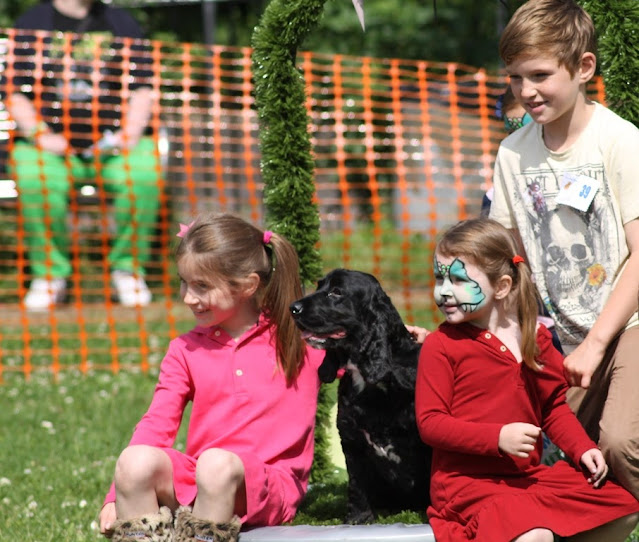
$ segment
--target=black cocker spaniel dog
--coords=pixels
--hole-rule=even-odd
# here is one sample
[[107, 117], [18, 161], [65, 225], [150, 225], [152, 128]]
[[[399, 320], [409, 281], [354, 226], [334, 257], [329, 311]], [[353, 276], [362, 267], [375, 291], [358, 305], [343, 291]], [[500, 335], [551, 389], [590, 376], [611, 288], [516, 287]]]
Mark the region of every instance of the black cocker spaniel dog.
[[377, 512], [394, 513], [405, 510], [425, 511], [429, 503], [429, 491], [431, 451], [421, 440], [416, 426], [414, 400], [417, 365], [420, 348], [406, 328], [399, 314], [375, 277], [366, 273], [336, 268], [320, 280], [316, 291], [291, 304], [290, 310], [305, 340], [314, 347], [326, 350], [326, 357], [319, 369], [320, 380], [327, 383], [334, 381], [340, 369], [345, 370], [339, 384], [337, 424], [349, 477], [347, 522], [360, 524], [374, 521]]

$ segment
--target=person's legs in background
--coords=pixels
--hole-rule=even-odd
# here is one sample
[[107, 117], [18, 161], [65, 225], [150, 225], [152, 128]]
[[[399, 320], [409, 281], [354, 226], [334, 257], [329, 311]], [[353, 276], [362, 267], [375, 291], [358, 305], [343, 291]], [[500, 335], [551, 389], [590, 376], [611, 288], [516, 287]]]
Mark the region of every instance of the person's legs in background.
[[45, 310], [63, 300], [66, 295], [66, 279], [71, 273], [71, 265], [68, 252], [69, 246], [67, 226], [68, 196], [75, 170], [83, 167], [76, 157], [69, 158], [68, 164], [65, 157], [42, 151], [27, 142], [17, 141], [13, 152], [11, 164], [20, 200], [20, 209], [24, 223], [25, 239], [32, 275], [32, 279], [29, 291], [24, 300], [27, 310]]
[[102, 173], [106, 189], [114, 194], [114, 211], [116, 230], [109, 258], [115, 292], [120, 303], [127, 306], [146, 305], [151, 301], [151, 294], [144, 279], [145, 267], [150, 258], [152, 237], [156, 226], [159, 204], [159, 195], [160, 185], [158, 160], [154, 140], [149, 137], [143, 137], [137, 146], [126, 153], [104, 159]]

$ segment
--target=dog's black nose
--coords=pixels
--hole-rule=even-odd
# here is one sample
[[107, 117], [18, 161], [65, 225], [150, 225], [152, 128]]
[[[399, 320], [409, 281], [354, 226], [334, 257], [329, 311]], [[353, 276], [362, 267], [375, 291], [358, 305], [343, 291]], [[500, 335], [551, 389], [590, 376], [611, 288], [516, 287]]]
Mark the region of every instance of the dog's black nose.
[[303, 309], [303, 304], [299, 301], [298, 301], [291, 303], [291, 304], [289, 308], [291, 312], [293, 315], [297, 315], [301, 313]]

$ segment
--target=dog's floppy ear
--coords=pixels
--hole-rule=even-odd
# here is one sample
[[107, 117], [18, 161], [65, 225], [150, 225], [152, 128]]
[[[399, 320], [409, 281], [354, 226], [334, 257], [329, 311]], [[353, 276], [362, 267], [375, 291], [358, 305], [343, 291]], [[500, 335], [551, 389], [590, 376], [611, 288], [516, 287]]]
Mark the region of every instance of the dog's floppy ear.
[[406, 356], [402, 353], [414, 345], [413, 340], [405, 326], [397, 310], [389, 297], [376, 280], [370, 296], [369, 309], [373, 317], [369, 326], [369, 343], [365, 355], [369, 355], [366, 365], [367, 381], [380, 381], [392, 373], [399, 386], [412, 391], [415, 387], [416, 373], [416, 359], [412, 355]]
[[399, 318], [389, 298], [376, 279], [371, 285], [371, 289], [367, 310], [369, 314], [365, 317], [368, 333], [365, 342], [365, 350], [359, 353], [367, 358], [360, 368], [365, 374], [366, 381], [377, 382], [382, 380], [388, 376], [392, 369], [389, 361], [393, 357], [391, 348], [393, 320]]

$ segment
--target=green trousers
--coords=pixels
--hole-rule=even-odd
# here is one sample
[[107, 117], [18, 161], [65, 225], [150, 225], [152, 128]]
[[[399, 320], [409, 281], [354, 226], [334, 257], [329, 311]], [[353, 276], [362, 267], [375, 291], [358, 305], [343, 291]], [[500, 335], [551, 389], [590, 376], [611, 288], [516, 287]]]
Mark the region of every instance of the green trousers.
[[25, 230], [25, 240], [33, 277], [68, 277], [72, 269], [69, 253], [68, 210], [70, 192], [79, 181], [96, 178], [98, 168], [105, 191], [113, 197], [112, 210], [114, 214], [116, 230], [108, 258], [110, 268], [144, 274], [144, 266], [150, 256], [150, 246], [158, 212], [159, 198], [158, 160], [153, 139], [146, 137], [141, 139], [137, 146], [126, 154], [99, 156], [97, 169], [95, 160], [85, 161], [76, 156], [64, 157], [43, 151], [24, 141], [16, 142], [12, 155], [12, 171], [19, 193], [21, 213]]

